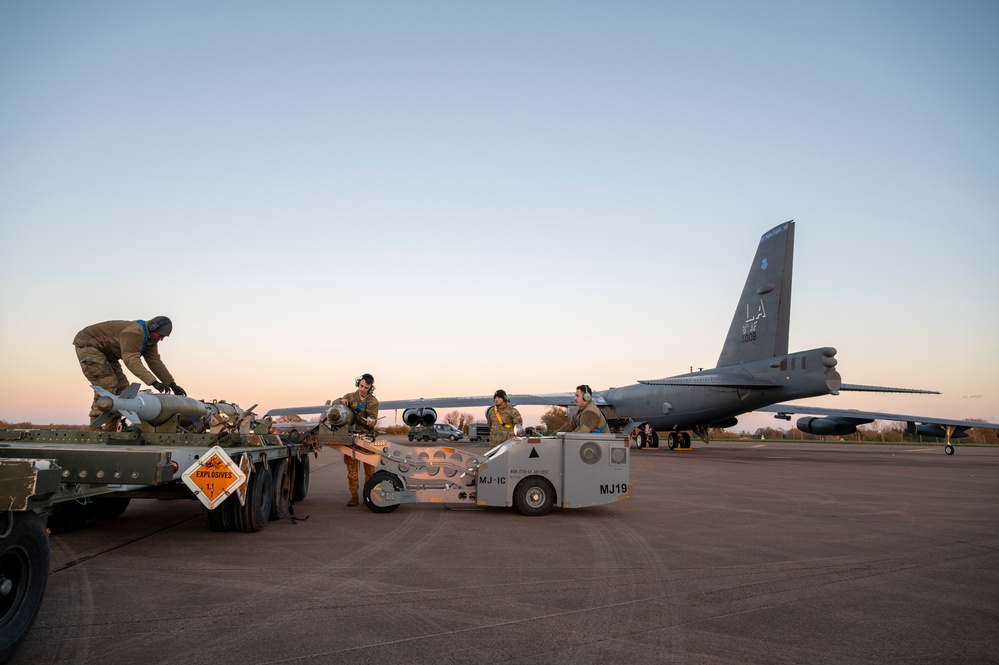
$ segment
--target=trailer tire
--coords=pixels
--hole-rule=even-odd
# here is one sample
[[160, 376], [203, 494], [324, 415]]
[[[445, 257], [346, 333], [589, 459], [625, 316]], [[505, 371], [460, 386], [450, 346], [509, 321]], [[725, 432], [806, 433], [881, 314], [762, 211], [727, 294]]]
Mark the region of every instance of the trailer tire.
[[302, 454], [296, 461], [294, 465], [294, 487], [293, 500], [297, 502], [305, 499], [309, 492], [310, 474], [310, 459], [308, 454]]
[[293, 481], [288, 459], [282, 459], [274, 463], [271, 470], [272, 476], [272, 490], [273, 494], [271, 504], [270, 519], [274, 520], [290, 518], [291, 514], [291, 506], [293, 491]]
[[239, 508], [239, 501], [237, 495], [231, 495], [214, 509], [207, 511], [209, 527], [213, 532], [224, 532], [238, 530], [236, 523], [236, 512]]
[[550, 481], [540, 476], [530, 476], [520, 481], [514, 491], [513, 499], [515, 508], [522, 514], [526, 516], [541, 516], [547, 514], [555, 503], [555, 491]]
[[70, 501], [66, 501], [53, 505], [51, 514], [48, 521], [48, 527], [52, 533], [61, 533], [84, 527], [89, 513], [89, 505], [80, 503], [75, 500]]
[[262, 530], [266, 525], [269, 519], [271, 511], [273, 487], [273, 479], [271, 473], [265, 469], [261, 464], [257, 464], [249, 478], [245, 505], [239, 507], [237, 498], [236, 522], [240, 531], [247, 532], [256, 532]]
[[43, 520], [33, 511], [4, 512], [6, 519], [0, 518], [11, 528], [6, 536], [0, 539], [0, 662], [7, 662], [27, 636], [41, 606], [49, 574], [50, 554], [48, 538]]
[[380, 505], [371, 500], [371, 493], [377, 486], [383, 482], [390, 482], [395, 490], [400, 491], [404, 489], [403, 484], [399, 477], [387, 471], [382, 470], [374, 473], [370, 479], [365, 483], [363, 491], [363, 497], [365, 506], [374, 513], [386, 513], [391, 512], [399, 507], [399, 504], [387, 505]]
[[101, 520], [113, 520], [119, 518], [129, 506], [130, 498], [126, 498], [110, 496], [100, 496], [95, 498], [89, 505], [91, 515], [95, 518]]

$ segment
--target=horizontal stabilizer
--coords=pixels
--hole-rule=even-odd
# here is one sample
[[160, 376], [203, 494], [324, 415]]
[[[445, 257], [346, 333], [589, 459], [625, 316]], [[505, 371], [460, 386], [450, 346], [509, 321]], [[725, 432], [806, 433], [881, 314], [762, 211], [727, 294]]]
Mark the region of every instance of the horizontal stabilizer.
[[848, 391], [877, 392], [898, 393], [923, 394], [942, 394], [938, 391], [900, 388], [862, 385], [856, 384], [842, 384], [839, 390]]

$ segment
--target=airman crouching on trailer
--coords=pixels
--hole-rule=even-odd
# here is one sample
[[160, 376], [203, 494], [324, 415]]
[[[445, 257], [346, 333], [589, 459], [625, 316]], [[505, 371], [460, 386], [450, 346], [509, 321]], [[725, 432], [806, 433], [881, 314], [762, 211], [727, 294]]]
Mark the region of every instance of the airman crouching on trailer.
[[[73, 342], [82, 371], [89, 382], [117, 395], [123, 392], [131, 384], [123, 372], [119, 361], [123, 361], [130, 372], [142, 381], [159, 391], [186, 396], [186, 392], [176, 384], [171, 374], [159, 356], [158, 344], [172, 332], [172, 321], [166, 316], [157, 316], [147, 321], [143, 320], [130, 321], [116, 320], [90, 325], [78, 332]], [[96, 406], [99, 396], [95, 393], [90, 415], [91, 424], [103, 414]], [[143, 358], [148, 365], [148, 369], [143, 363]], [[117, 423], [109, 423], [109, 427]]]

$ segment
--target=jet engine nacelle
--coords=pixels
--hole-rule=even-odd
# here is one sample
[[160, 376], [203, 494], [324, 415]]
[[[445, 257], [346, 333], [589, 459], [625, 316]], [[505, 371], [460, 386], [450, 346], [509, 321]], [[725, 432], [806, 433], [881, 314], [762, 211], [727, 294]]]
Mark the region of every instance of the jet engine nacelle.
[[433, 425], [436, 421], [437, 414], [433, 408], [426, 407], [422, 408], [407, 409], [403, 413], [403, 420], [406, 425], [411, 427], [418, 425]]
[[[945, 428], [941, 426], [932, 424], [918, 424], [911, 422], [906, 422], [906, 431], [909, 435], [931, 437], [942, 439], [948, 438]], [[964, 438], [968, 436], [967, 429], [958, 427], [954, 429], [949, 438], [953, 439], [958, 438]]]
[[799, 419], [796, 424], [797, 429], [803, 432], [820, 435], [847, 435], [857, 432], [857, 423], [844, 421], [839, 420], [833, 417], [804, 417]]

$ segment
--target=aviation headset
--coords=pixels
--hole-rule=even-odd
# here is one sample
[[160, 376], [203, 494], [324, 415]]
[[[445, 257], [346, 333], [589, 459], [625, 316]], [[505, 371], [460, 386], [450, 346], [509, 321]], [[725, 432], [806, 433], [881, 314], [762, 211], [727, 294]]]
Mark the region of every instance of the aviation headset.
[[372, 375], [368, 373], [365, 373], [360, 376], [355, 378], [355, 387], [359, 387], [361, 381], [363, 380], [369, 383], [370, 387], [371, 385], [369, 392], [374, 393], [374, 379]]
[[506, 391], [502, 389], [495, 390], [494, 398], [498, 397], [502, 399], [506, 402], [509, 402]]
[[583, 385], [577, 386], [577, 390], [582, 391], [582, 398], [584, 402], [590, 402], [592, 399], [592, 392], [590, 387], [585, 384], [581, 384]]
[[147, 330], [150, 332], [160, 332], [161, 335], [168, 336], [172, 331], [172, 322], [167, 316], [157, 316], [147, 321]]

